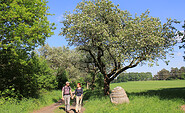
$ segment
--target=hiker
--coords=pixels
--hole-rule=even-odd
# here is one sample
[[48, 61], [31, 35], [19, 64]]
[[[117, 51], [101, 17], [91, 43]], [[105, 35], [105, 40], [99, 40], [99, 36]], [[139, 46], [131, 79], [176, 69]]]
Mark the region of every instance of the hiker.
[[69, 112], [70, 108], [70, 97], [72, 97], [71, 87], [69, 86], [70, 84], [71, 83], [67, 81], [66, 84], [62, 89], [62, 100], [64, 100], [65, 106], [65, 111], [68, 112]]
[[81, 88], [81, 84], [79, 83], [78, 82], [77, 87], [75, 90], [75, 93], [72, 99], [73, 99], [76, 94], [76, 112], [80, 112], [81, 111], [81, 107], [83, 94], [83, 89]]

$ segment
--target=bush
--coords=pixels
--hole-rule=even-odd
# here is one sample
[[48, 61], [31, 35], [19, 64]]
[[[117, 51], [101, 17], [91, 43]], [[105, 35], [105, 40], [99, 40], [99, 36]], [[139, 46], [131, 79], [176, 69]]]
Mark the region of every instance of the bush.
[[49, 67], [46, 62], [46, 61], [39, 57], [33, 51], [28, 58], [23, 62], [21, 63], [18, 61], [16, 61], [12, 60], [10, 64], [5, 67], [2, 68], [3, 73], [0, 77], [1, 81], [0, 86], [1, 93], [0, 91], [0, 96], [4, 98], [8, 98], [11, 97], [20, 99], [23, 97], [27, 97], [25, 98], [32, 97], [36, 97], [40, 94], [39, 93], [38, 91], [42, 89], [46, 89], [48, 90], [55, 89], [57, 85], [56, 78], [57, 77], [53, 76], [53, 72]]

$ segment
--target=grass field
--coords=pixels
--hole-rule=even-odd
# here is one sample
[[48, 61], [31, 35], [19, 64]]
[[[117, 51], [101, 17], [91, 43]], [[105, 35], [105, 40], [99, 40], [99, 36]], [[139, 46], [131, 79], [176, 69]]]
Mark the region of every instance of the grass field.
[[[110, 102], [110, 98], [102, 96], [103, 94], [104, 93], [98, 90], [92, 91], [94, 92], [87, 90], [85, 92], [84, 101], [83, 101], [85, 109], [85, 113], [184, 113], [184, 111], [182, 111], [180, 107], [185, 104], [185, 80], [176, 80], [174, 81], [143, 81], [131, 82], [115, 83], [111, 84], [111, 89], [116, 88], [114, 87], [120, 86], [124, 88], [130, 100], [130, 104], [125, 104], [115, 105]], [[28, 99], [24, 99], [20, 101], [16, 101], [12, 102], [6, 101], [6, 103], [3, 103], [2, 99], [1, 101], [0, 99], [0, 113], [29, 113], [34, 110], [38, 109], [42, 107], [50, 105], [53, 103], [57, 102], [61, 97], [61, 93], [60, 89], [55, 91], [48, 92], [42, 93], [42, 95], [37, 99], [32, 98]], [[65, 112], [61, 109], [57, 108], [56, 112]]]
[[173, 81], [145, 81], [131, 82], [115, 83], [111, 84], [111, 89], [115, 88], [116, 86], [120, 86], [124, 88], [130, 100], [130, 104], [125, 104], [115, 105], [111, 103], [109, 98], [107, 97], [102, 97], [100, 96], [96, 98], [91, 98], [88, 100], [84, 100], [85, 105], [83, 106], [86, 108], [85, 113], [183, 113], [183, 112], [180, 107], [181, 106], [185, 104], [185, 81], [180, 80], [177, 80]]
[[47, 106], [58, 101], [61, 97], [61, 91], [57, 90], [54, 91], [42, 93], [42, 95], [37, 99], [32, 98], [28, 99], [24, 99], [20, 101], [15, 100], [7, 101], [5, 103], [1, 103], [4, 101], [0, 100], [0, 113], [28, 113], [34, 110], [40, 109], [42, 107]]

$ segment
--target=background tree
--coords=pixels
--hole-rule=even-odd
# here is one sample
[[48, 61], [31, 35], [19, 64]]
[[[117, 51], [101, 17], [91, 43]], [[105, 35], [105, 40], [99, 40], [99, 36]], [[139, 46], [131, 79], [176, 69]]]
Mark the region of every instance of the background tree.
[[71, 46], [76, 46], [80, 48], [80, 50], [84, 51], [92, 57], [95, 65], [97, 67], [104, 77], [104, 91], [105, 95], [109, 94], [109, 88], [110, 82], [116, 78], [119, 74], [126, 70], [130, 68], [136, 67], [140, 63], [148, 62], [153, 63], [159, 59], [166, 59], [166, 54], [171, 53], [172, 47], [175, 43], [174, 38], [175, 33], [175, 29], [172, 25], [173, 21], [169, 18], [166, 23], [162, 24], [159, 18], [151, 17], [149, 15], [149, 10], [139, 16], [134, 17], [127, 11], [122, 11], [109, 0], [93, 0], [91, 1], [84, 1], [78, 4], [75, 9], [73, 13], [69, 13], [65, 14], [65, 20], [62, 22], [64, 26], [62, 29], [61, 35], [64, 35]]
[[[182, 36], [181, 43], [183, 44], [179, 47], [182, 48], [184, 48], [185, 50], [185, 19], [184, 21], [184, 25], [181, 27], [184, 28], [184, 32], [182, 34], [180, 31], [180, 36]], [[183, 56], [184, 58], [185, 61], [185, 56]], [[185, 54], [185, 51], [184, 52]]]
[[112, 81], [112, 83], [126, 82], [129, 81], [143, 81], [146, 80], [144, 81], [148, 80], [152, 80], [152, 73], [150, 72], [143, 73], [145, 72], [138, 73], [134, 72], [129, 72], [131, 73], [121, 73], [117, 78]]
[[169, 76], [170, 78], [170, 72], [168, 70], [164, 69], [163, 69], [157, 73], [159, 80], [166, 80]]
[[153, 80], [159, 80], [159, 76], [157, 74], [153, 76]]
[[[36, 90], [37, 84], [33, 85], [32, 83], [37, 83], [34, 78], [38, 73], [42, 74], [45, 72], [40, 68], [35, 72], [35, 70], [29, 67], [30, 63], [35, 65], [34, 56], [30, 52], [40, 45], [43, 45], [47, 37], [49, 37], [54, 33], [50, 30], [54, 29], [53, 24], [50, 24], [46, 16], [51, 14], [47, 13], [48, 6], [46, 5], [46, 1], [40, 0], [1, 0], [0, 3], [0, 59], [0, 90], [5, 93], [11, 91], [18, 93], [17, 95], [21, 96], [25, 96], [34, 95], [33, 91], [34, 87]], [[42, 62], [37, 63], [43, 63]], [[29, 87], [26, 86], [29, 85]]]
[[[97, 67], [95, 67], [92, 57], [88, 54], [87, 54], [84, 52], [80, 51], [81, 55], [82, 56], [83, 56], [79, 63], [80, 64], [79, 67], [86, 70], [87, 74], [88, 72], [90, 76], [89, 77], [85, 77], [87, 78], [86, 82], [89, 84], [91, 89], [94, 90], [94, 88], [95, 88], [97, 84], [95, 85], [97, 77], [98, 79], [102, 77], [101, 76]], [[78, 47], [76, 50], [79, 51]], [[99, 84], [98, 86], [100, 86]]]
[[184, 66], [180, 68], [179, 71], [179, 76], [178, 74], [179, 79], [183, 79], [184, 81], [185, 77], [185, 67]]
[[157, 73], [158, 74], [153, 77], [154, 80], [170, 80], [179, 79], [184, 80], [185, 78], [185, 68], [183, 65], [180, 69], [176, 68], [174, 68], [172, 67], [170, 71], [169, 71], [165, 69], [163, 69]]
[[88, 79], [89, 75], [88, 77], [89, 73], [86, 71], [86, 67], [83, 66], [82, 62], [84, 59], [84, 58], [83, 54], [74, 49], [75, 50], [70, 50], [69, 48], [64, 46], [62, 47], [51, 47], [48, 45], [46, 45], [38, 49], [38, 51], [39, 55], [43, 57], [47, 62], [50, 67], [54, 70], [55, 70], [53, 74], [57, 77], [58, 84], [58, 88], [61, 89], [62, 86], [66, 84], [64, 83], [68, 80], [76, 84], [76, 82], [81, 81], [81, 79], [82, 77], [85, 82], [87, 78]]
[[179, 72], [178, 68], [177, 67], [175, 68], [172, 67], [170, 72], [170, 76], [175, 79], [176, 78], [178, 78]]

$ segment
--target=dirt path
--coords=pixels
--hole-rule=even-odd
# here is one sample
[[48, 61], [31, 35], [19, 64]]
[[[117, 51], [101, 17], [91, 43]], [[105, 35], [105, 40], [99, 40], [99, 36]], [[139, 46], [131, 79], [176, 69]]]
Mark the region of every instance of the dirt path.
[[183, 105], [182, 104], [181, 109], [185, 111], [185, 105]]
[[[59, 99], [59, 101], [49, 106], [44, 107], [39, 110], [34, 111], [31, 113], [65, 113], [65, 109], [64, 104], [61, 99], [60, 101]], [[68, 113], [75, 113], [75, 104], [74, 101], [70, 107], [70, 112]], [[85, 109], [85, 108], [82, 107], [82, 109], [81, 113], [83, 113]]]

